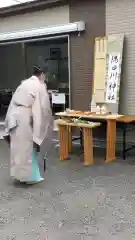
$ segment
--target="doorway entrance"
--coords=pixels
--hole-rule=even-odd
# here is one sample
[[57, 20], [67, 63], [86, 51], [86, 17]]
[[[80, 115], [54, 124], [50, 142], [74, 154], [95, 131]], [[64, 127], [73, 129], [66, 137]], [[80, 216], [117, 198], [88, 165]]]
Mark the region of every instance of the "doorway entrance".
[[0, 85], [0, 118], [4, 118], [7, 110], [8, 105], [11, 99], [13, 93], [22, 80], [27, 78], [31, 76], [32, 72], [32, 64], [38, 64], [43, 63], [45, 65], [47, 82], [47, 86], [50, 97], [51, 102], [51, 97], [53, 92], [65, 94], [65, 106], [59, 104], [53, 105], [53, 112], [62, 111], [64, 107], [68, 108], [70, 104], [70, 100], [69, 67], [69, 43], [68, 36], [64, 36], [57, 38], [39, 39], [13, 43], [8, 43], [4, 45], [0, 45], [0, 49], [1, 55], [0, 62], [1, 66], [0, 71], [1, 78]]

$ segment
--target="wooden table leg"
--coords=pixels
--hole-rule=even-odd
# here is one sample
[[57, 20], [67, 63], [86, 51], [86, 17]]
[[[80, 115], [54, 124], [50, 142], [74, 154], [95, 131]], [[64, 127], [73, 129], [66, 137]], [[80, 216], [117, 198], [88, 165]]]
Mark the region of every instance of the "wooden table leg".
[[68, 151], [69, 147], [68, 136], [68, 127], [66, 126], [59, 125], [59, 132], [60, 148], [60, 160], [67, 160], [68, 158]]
[[93, 140], [92, 133], [92, 129], [88, 128], [83, 128], [84, 144], [84, 165], [87, 166], [93, 164], [94, 164], [93, 153]]
[[106, 158], [105, 162], [107, 163], [112, 161], [116, 159], [116, 120], [114, 119], [109, 119], [107, 122], [107, 141], [106, 154]]
[[72, 151], [72, 127], [70, 125], [68, 128], [68, 152], [71, 153]]

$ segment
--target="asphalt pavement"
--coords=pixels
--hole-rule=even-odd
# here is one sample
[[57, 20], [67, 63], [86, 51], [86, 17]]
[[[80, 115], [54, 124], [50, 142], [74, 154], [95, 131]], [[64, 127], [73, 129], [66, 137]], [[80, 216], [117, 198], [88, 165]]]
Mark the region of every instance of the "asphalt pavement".
[[83, 167], [83, 155], [77, 144], [75, 148], [70, 160], [60, 163], [58, 149], [54, 144], [47, 163], [47, 168], [44, 175], [45, 181], [39, 184], [32, 186], [28, 186], [19, 184], [15, 184], [10, 180], [9, 171], [9, 150], [6, 144], [1, 139], [0, 144], [0, 240], [126, 240], [135, 239], [135, 166], [134, 155], [128, 160], [124, 161], [120, 159], [110, 164], [103, 164], [104, 153], [98, 152], [98, 164], [88, 167]]

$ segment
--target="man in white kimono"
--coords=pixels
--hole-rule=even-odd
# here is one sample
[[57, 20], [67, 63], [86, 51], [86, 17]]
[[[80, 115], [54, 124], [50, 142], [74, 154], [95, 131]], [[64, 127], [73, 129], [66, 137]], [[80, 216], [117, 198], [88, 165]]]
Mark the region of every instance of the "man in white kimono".
[[49, 97], [45, 83], [45, 75], [43, 71], [40, 67], [34, 66], [33, 69], [33, 75], [30, 79], [24, 80], [21, 84], [16, 90], [13, 96], [6, 115], [5, 124], [6, 132], [10, 137], [10, 151], [11, 157], [10, 164], [11, 162], [10, 170], [10, 174], [13, 179], [30, 184], [41, 182], [43, 180], [44, 180], [41, 176], [38, 165], [38, 159], [39, 155], [43, 158], [45, 153], [48, 149], [48, 143], [51, 139], [52, 134], [53, 130], [53, 120]]

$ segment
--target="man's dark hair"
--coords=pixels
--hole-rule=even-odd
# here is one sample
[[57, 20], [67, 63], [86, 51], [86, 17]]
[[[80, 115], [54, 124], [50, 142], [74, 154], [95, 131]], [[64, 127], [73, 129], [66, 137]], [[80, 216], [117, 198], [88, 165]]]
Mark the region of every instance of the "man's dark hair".
[[34, 65], [33, 68], [33, 75], [39, 77], [43, 72], [41, 68], [37, 66]]

